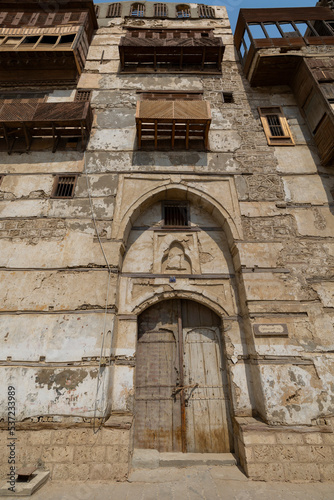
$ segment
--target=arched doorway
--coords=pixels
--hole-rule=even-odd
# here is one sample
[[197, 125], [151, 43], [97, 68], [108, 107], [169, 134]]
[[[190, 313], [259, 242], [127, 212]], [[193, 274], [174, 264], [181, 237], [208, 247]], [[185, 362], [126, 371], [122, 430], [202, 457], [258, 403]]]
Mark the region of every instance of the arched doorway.
[[135, 448], [145, 448], [156, 449], [162, 452], [176, 452], [219, 453], [232, 451], [229, 392], [227, 376], [222, 347], [221, 320], [211, 309], [191, 300], [172, 299], [160, 302], [148, 308], [138, 318], [138, 338], [136, 358], [135, 409]]

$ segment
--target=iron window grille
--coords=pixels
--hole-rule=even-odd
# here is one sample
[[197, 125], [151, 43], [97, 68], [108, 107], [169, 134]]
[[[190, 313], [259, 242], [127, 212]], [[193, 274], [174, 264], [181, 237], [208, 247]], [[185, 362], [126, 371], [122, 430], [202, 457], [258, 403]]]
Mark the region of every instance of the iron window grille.
[[121, 3], [114, 3], [110, 5], [108, 9], [107, 16], [105, 17], [109, 18], [120, 17], [121, 15]]
[[145, 12], [145, 8], [144, 4], [139, 3], [135, 3], [131, 5], [130, 14], [131, 16], [136, 17], [144, 17]]
[[90, 101], [91, 97], [91, 90], [84, 90], [78, 89], [76, 92], [75, 97], [75, 101], [78, 102], [83, 101], [85, 102]]
[[215, 16], [214, 9], [211, 7], [203, 4], [198, 6], [199, 16], [201, 18], [214, 18]]
[[286, 145], [294, 145], [294, 141], [288, 124], [281, 107], [271, 107], [269, 108], [258, 108], [261, 120], [264, 130], [267, 139], [268, 145], [277, 145], [281, 146]]
[[77, 175], [67, 175], [65, 176], [57, 175], [55, 179], [54, 185], [51, 197], [54, 198], [73, 198], [74, 194], [75, 187], [77, 179]]
[[165, 3], [157, 3], [155, 4], [154, 5], [154, 17], [167, 17], [168, 13], [167, 6]]
[[176, 6], [176, 17], [179, 18], [190, 18], [191, 16], [190, 12], [190, 8], [189, 6], [184, 4], [181, 4]]
[[170, 227], [183, 227], [189, 225], [189, 206], [187, 202], [173, 201], [165, 201], [163, 204], [163, 225]]

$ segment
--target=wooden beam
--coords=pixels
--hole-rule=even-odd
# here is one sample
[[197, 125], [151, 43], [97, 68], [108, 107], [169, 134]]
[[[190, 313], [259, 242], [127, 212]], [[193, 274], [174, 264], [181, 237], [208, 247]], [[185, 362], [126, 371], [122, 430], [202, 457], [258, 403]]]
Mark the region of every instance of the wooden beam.
[[186, 125], [186, 149], [189, 149], [189, 120], [187, 120]]

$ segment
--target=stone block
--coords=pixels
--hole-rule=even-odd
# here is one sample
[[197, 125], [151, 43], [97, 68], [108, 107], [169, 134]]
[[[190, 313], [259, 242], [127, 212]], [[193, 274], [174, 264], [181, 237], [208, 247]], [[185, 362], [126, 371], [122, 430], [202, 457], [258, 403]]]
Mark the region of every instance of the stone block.
[[104, 429], [103, 428], [101, 438], [101, 442], [105, 445], [117, 445], [115, 444], [129, 446], [129, 440], [130, 434], [129, 430]]
[[97, 480], [120, 481], [125, 480], [128, 472], [128, 466], [121, 466], [103, 463], [96, 463], [94, 464], [90, 464], [89, 479], [93, 481]]
[[280, 444], [286, 444], [290, 445], [297, 444], [303, 444], [303, 436], [300, 434], [296, 433], [282, 432], [278, 432], [276, 435], [277, 443]]
[[326, 462], [333, 462], [333, 455], [332, 450], [330, 446], [298, 446], [296, 447], [298, 455], [298, 461], [303, 462], [315, 463]]
[[52, 431], [50, 430], [36, 430], [38, 431], [33, 431], [29, 433], [29, 441], [28, 441], [31, 446], [47, 445], [51, 444]]
[[313, 463], [307, 464], [308, 463], [298, 464], [292, 464], [284, 464], [284, 469], [285, 477], [286, 481], [307, 481], [311, 482], [320, 480], [320, 473], [317, 464]]
[[106, 449], [106, 461], [112, 463], [124, 463], [128, 464], [129, 460], [129, 446], [117, 445], [115, 446], [107, 446]]
[[273, 431], [273, 433], [267, 432], [243, 432], [242, 438], [245, 445], [250, 445], [255, 444], [253, 445], [264, 444], [262, 445], [276, 444], [276, 435]]
[[305, 443], [307, 444], [318, 445], [322, 445], [323, 443], [322, 434], [320, 433], [308, 433], [303, 435]]
[[68, 444], [73, 445], [78, 445], [82, 444], [89, 445], [96, 445], [101, 444], [101, 432], [94, 433], [93, 428], [85, 428], [83, 429], [73, 429], [68, 436]]
[[82, 446], [74, 446], [74, 462], [77, 463], [103, 462], [105, 460], [106, 448], [105, 446], [88, 446], [86, 444]]
[[74, 446], [64, 446], [66, 447], [58, 446], [48, 446], [50, 447], [45, 447], [41, 456], [42, 460], [46, 462], [55, 462], [72, 463], [74, 454]]
[[253, 452], [256, 462], [272, 462], [297, 461], [297, 454], [296, 447], [292, 446], [284, 445], [277, 446], [265, 445], [258, 445], [253, 447]]
[[323, 443], [325, 444], [334, 446], [334, 433], [323, 433], [322, 435]]
[[284, 481], [285, 479], [283, 464], [279, 463], [260, 463], [256, 464], [248, 464], [246, 472], [247, 476], [254, 480], [263, 481], [263, 480], [268, 481]]
[[325, 464], [321, 463], [322, 464], [318, 464], [318, 467], [320, 474], [321, 481], [334, 481], [334, 465], [333, 463], [329, 464]]

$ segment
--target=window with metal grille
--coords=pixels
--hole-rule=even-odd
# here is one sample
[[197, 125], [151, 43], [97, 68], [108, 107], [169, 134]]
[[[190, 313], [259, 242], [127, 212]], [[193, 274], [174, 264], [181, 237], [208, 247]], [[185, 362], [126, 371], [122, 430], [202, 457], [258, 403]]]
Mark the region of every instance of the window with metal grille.
[[268, 108], [258, 108], [261, 120], [264, 130], [267, 139], [268, 145], [294, 145], [294, 143], [289, 126], [286, 119], [284, 115], [281, 107], [272, 107]]
[[198, 6], [198, 14], [200, 18], [215, 18], [214, 9], [211, 7], [203, 4]]
[[91, 90], [82, 90], [78, 89], [76, 92], [75, 99], [75, 101], [90, 101], [91, 95]]
[[188, 226], [189, 220], [189, 207], [187, 202], [173, 201], [165, 201], [163, 204], [163, 212], [164, 226]]
[[233, 93], [231, 92], [222, 92], [222, 99], [224, 103], [234, 103]]
[[95, 14], [98, 19], [100, 9], [101, 8], [97, 5], [95, 5]]
[[64, 176], [56, 176], [56, 177], [52, 194], [52, 198], [72, 198], [74, 194], [75, 184], [76, 186], [77, 175], [68, 175]]
[[155, 4], [154, 5], [154, 16], [157, 17], [167, 17], [168, 12], [167, 7], [168, 6], [164, 3], [157, 3]]
[[120, 17], [121, 15], [121, 3], [114, 3], [109, 6], [106, 18]]
[[145, 8], [144, 4], [139, 3], [135, 3], [131, 5], [130, 14], [131, 16], [138, 17], [144, 17], [145, 9]]
[[181, 4], [176, 6], [176, 17], [179, 18], [189, 18], [191, 17], [189, 5]]

